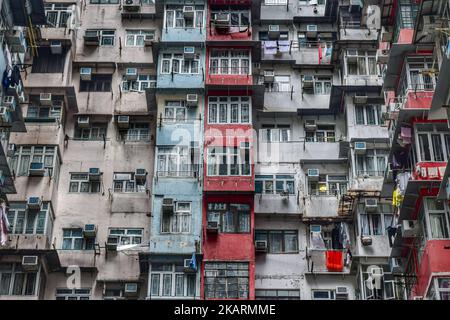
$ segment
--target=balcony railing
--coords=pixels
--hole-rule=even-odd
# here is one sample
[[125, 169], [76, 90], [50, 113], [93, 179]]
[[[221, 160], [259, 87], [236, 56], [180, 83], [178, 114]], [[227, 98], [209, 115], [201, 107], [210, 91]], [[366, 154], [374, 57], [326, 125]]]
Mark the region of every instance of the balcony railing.
[[196, 168], [192, 168], [194, 169], [183, 171], [157, 171], [157, 176], [159, 177], [170, 178], [174, 177], [175, 178], [196, 178], [198, 175], [198, 171]]
[[375, 171], [361, 170], [357, 170], [357, 176], [360, 177], [383, 177], [385, 173], [385, 171]]
[[306, 256], [308, 271], [310, 273], [344, 273], [349, 272], [350, 268], [350, 260], [347, 261], [346, 257], [347, 249], [318, 249], [306, 247]]
[[226, 67], [210, 67], [209, 71], [210, 73], [210, 77], [213, 76], [233, 75], [240, 76], [238, 75], [245, 76], [251, 76], [251, 70], [250, 66], [248, 67], [238, 67], [228, 66]]

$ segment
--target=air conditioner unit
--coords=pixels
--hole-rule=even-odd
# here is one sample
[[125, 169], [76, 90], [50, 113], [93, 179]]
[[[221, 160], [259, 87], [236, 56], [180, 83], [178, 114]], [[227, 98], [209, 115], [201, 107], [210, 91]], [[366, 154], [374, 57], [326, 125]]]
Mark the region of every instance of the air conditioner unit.
[[193, 46], [185, 46], [183, 51], [183, 55], [185, 60], [190, 60], [194, 59], [195, 55], [195, 47]]
[[44, 176], [45, 172], [44, 162], [31, 162], [29, 166], [29, 176]]
[[52, 94], [50, 93], [40, 93], [40, 104], [44, 106], [48, 106], [52, 105]]
[[140, 10], [140, 4], [141, 0], [122, 0], [122, 6], [124, 11], [131, 12], [135, 12]]
[[391, 273], [396, 274], [402, 274], [403, 272], [403, 270], [401, 264], [401, 260], [398, 258], [393, 258], [393, 257], [389, 259], [389, 261], [390, 269]]
[[118, 116], [117, 117], [117, 124], [119, 128], [128, 128], [129, 126], [129, 116], [125, 116], [122, 115]]
[[312, 132], [312, 131], [316, 131], [317, 127], [316, 120], [305, 120], [304, 127], [305, 127], [305, 131]]
[[37, 271], [39, 267], [38, 262], [38, 256], [23, 256], [22, 259], [22, 268], [26, 271]]
[[310, 225], [310, 232], [313, 233], [321, 233], [322, 231], [322, 226], [320, 225]]
[[3, 124], [9, 123], [10, 115], [9, 116], [9, 111], [7, 107], [0, 107], [0, 122]]
[[258, 252], [267, 252], [268, 250], [267, 241], [265, 240], [256, 240], [255, 243], [255, 251]]
[[62, 54], [62, 42], [58, 40], [54, 40], [50, 42], [50, 49], [52, 54]]
[[25, 37], [24, 31], [20, 30], [8, 30], [6, 33], [6, 42], [8, 43], [10, 51], [13, 53], [25, 53], [27, 50], [27, 43]]
[[91, 81], [92, 77], [92, 68], [88, 67], [84, 67], [80, 68], [80, 79], [84, 81]]
[[100, 41], [99, 32], [96, 30], [86, 30], [84, 36], [84, 44], [90, 46], [95, 46], [99, 45]]
[[81, 128], [89, 128], [90, 124], [90, 121], [89, 116], [78, 116], [77, 123], [78, 127]]
[[119, 243], [119, 237], [117, 236], [108, 236], [106, 245], [106, 249], [110, 251], [116, 251]]
[[4, 96], [3, 101], [3, 106], [7, 107], [10, 109], [8, 110], [14, 111], [16, 107], [16, 100], [14, 96]]
[[423, 296], [415, 296], [414, 295], [413, 300], [423, 300]]
[[368, 96], [359, 96], [355, 95], [353, 99], [354, 104], [357, 105], [366, 104], [368, 99]]
[[138, 284], [136, 283], [125, 283], [124, 291], [124, 295], [127, 296], [136, 296], [138, 293]]
[[366, 152], [366, 142], [355, 142], [354, 145], [355, 154], [365, 154]]
[[183, 14], [184, 18], [187, 18], [192, 19], [194, 16], [195, 9], [194, 6], [184, 6], [183, 9]]
[[100, 179], [101, 173], [99, 168], [89, 168], [89, 171], [88, 176], [90, 181], [99, 181]]
[[310, 38], [313, 38], [317, 36], [317, 32], [318, 30], [317, 25], [307, 25], [307, 29], [306, 36]]
[[7, 152], [7, 156], [12, 157], [16, 152], [16, 144], [11, 143], [9, 144], [8, 145]]
[[378, 49], [376, 53], [376, 59], [378, 64], [387, 64], [389, 59], [389, 50], [385, 49]]
[[378, 199], [374, 198], [367, 198], [364, 200], [365, 208], [366, 212], [376, 212], [378, 208]]
[[314, 76], [310, 75], [303, 75], [302, 80], [302, 87], [305, 89], [312, 89], [314, 85]]
[[403, 239], [404, 238], [413, 238], [418, 236], [419, 232], [419, 225], [417, 220], [403, 220], [401, 230]]
[[319, 179], [319, 169], [308, 169], [307, 174], [309, 181], [318, 181]]
[[146, 180], [147, 172], [147, 170], [142, 168], [140, 168], [135, 170], [135, 180], [144, 181]]
[[92, 238], [96, 236], [97, 228], [95, 224], [87, 224], [84, 226], [83, 233], [84, 237], [87, 238]]
[[152, 45], [155, 39], [155, 38], [154, 34], [147, 34], [149, 35], [145, 35], [144, 41], [144, 45], [147, 46], [148, 46]]
[[271, 39], [276, 39], [278, 38], [280, 34], [280, 30], [279, 25], [269, 25], [268, 28], [268, 37]]
[[266, 83], [270, 83], [274, 82], [274, 70], [264, 70], [264, 82]]
[[198, 95], [196, 94], [187, 94], [186, 99], [186, 106], [190, 107], [197, 106], [198, 102]]
[[191, 259], [184, 259], [184, 272], [191, 273], [196, 271], [194, 267], [191, 267], [190, 262], [191, 264]]
[[361, 237], [361, 244], [364, 246], [368, 246], [372, 245], [372, 237], [364, 235], [362, 236]]
[[348, 287], [342, 286], [337, 286], [335, 290], [336, 294], [346, 295], [349, 294], [349, 290]]
[[137, 80], [138, 76], [138, 73], [137, 68], [127, 68], [126, 70], [125, 77], [127, 80], [132, 81]]
[[357, 61], [358, 53], [356, 49], [347, 49], [347, 55], [346, 53], [347, 58], [347, 61], [350, 62], [355, 62]]
[[217, 29], [228, 29], [230, 26], [230, 14], [228, 13], [218, 13], [215, 15], [214, 24]]
[[213, 220], [209, 220], [211, 221], [207, 221], [207, 232], [210, 233], [217, 233], [219, 229], [219, 221]]
[[27, 209], [32, 210], [40, 210], [42, 203], [42, 201], [40, 197], [28, 197], [27, 202]]
[[174, 207], [175, 203], [173, 198], [163, 198], [162, 203], [162, 208], [163, 212], [173, 213], [172, 212], [174, 211]]

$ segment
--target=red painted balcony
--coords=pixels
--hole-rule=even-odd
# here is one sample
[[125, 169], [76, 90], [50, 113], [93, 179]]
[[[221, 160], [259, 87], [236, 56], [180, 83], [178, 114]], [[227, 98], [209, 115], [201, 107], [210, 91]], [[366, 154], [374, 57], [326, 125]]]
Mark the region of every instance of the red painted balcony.
[[413, 180], [441, 180], [443, 179], [447, 163], [445, 162], [423, 161], [425, 162], [420, 162], [416, 163], [415, 170], [413, 174]]
[[250, 8], [245, 8], [233, 9], [233, 7], [213, 6], [208, 13], [207, 22], [207, 41], [223, 41], [224, 43], [228, 41], [238, 41], [234, 44], [239, 44], [239, 41], [252, 41], [252, 31], [250, 13]]

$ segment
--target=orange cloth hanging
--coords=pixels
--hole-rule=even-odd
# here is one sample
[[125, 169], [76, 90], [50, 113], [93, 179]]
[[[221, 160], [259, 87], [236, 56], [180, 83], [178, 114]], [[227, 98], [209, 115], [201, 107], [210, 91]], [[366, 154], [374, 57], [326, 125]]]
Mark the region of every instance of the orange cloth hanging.
[[340, 272], [342, 271], [344, 266], [343, 263], [343, 252], [339, 250], [327, 250], [326, 253], [326, 264], [328, 271], [335, 271]]

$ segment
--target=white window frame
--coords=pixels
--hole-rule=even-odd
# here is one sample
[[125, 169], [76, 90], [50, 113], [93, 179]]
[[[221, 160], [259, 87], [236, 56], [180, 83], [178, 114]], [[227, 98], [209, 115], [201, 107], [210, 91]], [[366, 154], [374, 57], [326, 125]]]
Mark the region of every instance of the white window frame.
[[269, 6], [276, 6], [287, 5], [288, 1], [289, 0], [264, 0], [264, 5]]
[[[214, 176], [218, 177], [241, 176], [251, 176], [252, 174], [251, 158], [250, 149], [249, 152], [249, 164], [245, 163], [245, 151], [250, 148], [232, 147], [219, 147], [208, 147], [207, 152], [207, 176], [213, 177]], [[220, 175], [219, 172], [220, 172], [221, 158], [226, 155], [227, 167], [227, 174]], [[237, 163], [236, 163], [238, 170], [238, 174], [231, 174], [232, 161], [233, 157], [237, 157]], [[242, 165], [249, 165], [249, 173], [244, 175]], [[211, 174], [210, 170], [210, 166], [214, 166], [216, 174]], [[215, 149], [214, 156], [212, 156], [212, 150]]]
[[[100, 181], [89, 181], [88, 176], [90, 175], [87, 173], [82, 173], [70, 172], [69, 191], [69, 193], [99, 193], [101, 189], [101, 185]], [[87, 191], [82, 191], [82, 187], [80, 187], [84, 184], [87, 184], [88, 188], [87, 187]], [[76, 191], [72, 191], [72, 185], [75, 185], [73, 184], [77, 184], [77, 189]], [[98, 189], [94, 189], [93, 185], [98, 185]], [[99, 190], [97, 191], [92, 191], [94, 190]]]
[[[116, 32], [115, 30], [105, 30], [101, 29], [103, 30], [98, 30], [99, 38], [99, 45], [105, 47], [111, 47], [115, 46], [115, 42]], [[104, 44], [104, 40], [109, 39], [107, 38], [112, 39], [112, 43], [110, 44]]]
[[[119, 245], [137, 244], [141, 244], [143, 242], [144, 230], [143, 228], [114, 228], [112, 227], [108, 229], [108, 235], [111, 236], [116, 236], [119, 238], [118, 241]], [[138, 231], [140, 232], [140, 234], [134, 233]], [[124, 240], [128, 238], [128, 242]], [[118, 232], [111, 232], [113, 231], [120, 231]], [[139, 242], [137, 240], [140, 238]]]
[[[161, 233], [166, 234], [187, 234], [191, 233], [192, 208], [192, 203], [187, 201], [177, 201], [175, 204], [175, 209], [173, 213], [166, 213], [171, 216], [169, 218], [169, 231], [164, 230], [164, 216], [161, 220]], [[186, 209], [180, 208], [181, 204], [190, 206]], [[184, 229], [183, 221], [186, 222], [187, 229], [188, 230]], [[164, 215], [165, 213], [161, 214]]]
[[[171, 101], [167, 100], [165, 103], [164, 113], [163, 120], [165, 122], [185, 122], [187, 119], [187, 114], [188, 112], [185, 101], [181, 100], [175, 100]], [[182, 118], [178, 118], [178, 111], [183, 111], [184, 113], [184, 117]], [[169, 111], [171, 111], [173, 115], [172, 117], [169, 117], [168, 114]]]
[[[185, 60], [183, 53], [162, 53], [161, 60], [161, 74], [199, 74], [201, 65], [200, 64], [200, 54], [195, 54], [194, 59], [190, 60]], [[188, 67], [187, 71], [185, 68], [186, 64]], [[194, 67], [194, 62], [196, 63], [196, 67]], [[174, 63], [175, 60], [178, 63]], [[168, 69], [165, 68], [168, 66]]]
[[[428, 207], [428, 199], [435, 199], [435, 197], [423, 197], [423, 214], [425, 215], [426, 231], [426, 235], [425, 235], [427, 240], [435, 240], [450, 239], [450, 225], [449, 208], [447, 204], [443, 203], [444, 209], [442, 210], [436, 209], [438, 210], [433, 210]], [[444, 220], [444, 224], [442, 232], [444, 232], [444, 237], [436, 238], [438, 237], [433, 237], [431, 225], [431, 219], [430, 215], [434, 215], [432, 214], [442, 215]]]
[[275, 75], [274, 77], [274, 81], [271, 83], [264, 83], [265, 88], [265, 92], [291, 92], [292, 89], [291, 84], [291, 76], [289, 75]]
[[125, 129], [119, 129], [119, 132], [120, 140], [123, 141], [137, 142], [142, 141], [150, 141], [150, 124], [146, 122], [131, 122], [130, 124], [129, 122], [129, 127]]
[[[156, 161], [156, 172], [159, 177], [188, 177], [192, 175], [195, 169], [191, 161], [191, 156], [190, 149], [186, 146], [167, 146], [163, 147], [158, 147]], [[175, 166], [177, 170], [171, 170], [171, 165]], [[160, 171], [162, 163], [165, 169]], [[184, 170], [186, 168], [189, 170]], [[174, 160], [174, 162], [170, 162]]]
[[[384, 175], [388, 161], [389, 150], [385, 149], [368, 149], [365, 154], [361, 155], [355, 154], [356, 176], [362, 176], [366, 175], [371, 176], [384, 176]], [[383, 168], [378, 168], [379, 164], [378, 159], [383, 157], [385, 165]], [[373, 165], [373, 170], [371, 171], [368, 170], [368, 161], [372, 161]], [[359, 162], [362, 158], [363, 170], [359, 169]]]
[[[65, 3], [45, 3], [44, 5], [47, 24], [47, 27], [54, 28], [66, 28], [70, 20], [70, 18], [73, 13], [72, 8], [73, 8], [71, 4]], [[48, 15], [49, 13], [54, 14], [56, 13], [56, 21], [55, 25], [53, 25], [49, 24]], [[65, 23], [63, 23], [63, 16], [67, 14], [67, 18], [65, 21]]]
[[[312, 289], [311, 292], [311, 299], [314, 300], [336, 300], [336, 297], [335, 290], [325, 289]], [[315, 298], [314, 295], [315, 292], [319, 292], [326, 293], [328, 294], [328, 298]]]
[[[49, 202], [43, 202], [41, 207], [39, 211], [36, 215], [33, 222], [33, 229], [31, 233], [27, 232], [27, 228], [32, 212], [26, 209], [26, 203], [11, 203], [7, 213], [7, 217], [10, 224], [10, 228], [9, 232], [12, 234], [27, 235], [50, 235], [52, 232], [54, 216]], [[45, 213], [45, 221], [42, 232], [38, 232], [39, 215]], [[19, 214], [21, 220], [23, 216], [23, 225], [21, 230], [17, 230], [17, 222], [19, 218]]]
[[[149, 287], [150, 285], [150, 297], [163, 297], [167, 298], [170, 297], [189, 298], [193, 298], [198, 295], [197, 290], [197, 278], [195, 274], [191, 274], [176, 270], [177, 266], [180, 270], [182, 265], [171, 264], [171, 263], [164, 264], [167, 270], [161, 271], [155, 271], [153, 266], [150, 273]], [[171, 276], [171, 289], [170, 295], [164, 295], [164, 276]], [[177, 295], [176, 289], [176, 279], [182, 277], [183, 277], [183, 295]], [[188, 295], [188, 279], [194, 280], [194, 295]], [[158, 294], [154, 294], [153, 289], [153, 277], [158, 278], [158, 287]], [[170, 270], [166, 267], [171, 266]]]
[[[128, 47], [144, 47], [145, 45], [145, 39], [147, 35], [153, 35], [153, 39], [155, 36], [155, 30], [132, 29], [131, 29], [127, 29], [126, 31], [125, 46]], [[133, 40], [131, 44], [130, 45], [129, 40]]]
[[[251, 57], [250, 50], [246, 49], [211, 49], [210, 53], [209, 62], [209, 69], [210, 75], [245, 75], [247, 76], [252, 74], [252, 62]], [[236, 62], [237, 59], [238, 65], [232, 66], [232, 62]], [[245, 65], [244, 61], [247, 61], [247, 65]], [[221, 63], [226, 62], [226, 66]]]
[[[319, 124], [318, 123], [317, 128], [314, 132], [310, 132], [312, 133], [312, 137], [311, 136], [309, 137], [307, 136], [307, 132], [305, 138], [306, 142], [320, 142], [332, 143], [336, 142], [336, 125], [334, 124]], [[324, 129], [325, 126], [333, 126], [333, 130], [329, 129]], [[318, 137], [317, 133], [322, 133], [324, 137]], [[311, 141], [311, 137], [313, 140], [314, 141]]]
[[[57, 177], [59, 168], [59, 159], [57, 146], [37, 145], [23, 145], [18, 147], [14, 155], [10, 160], [10, 166], [16, 174], [18, 176], [27, 176], [29, 171], [29, 166], [31, 162], [40, 162], [38, 160], [40, 157], [41, 162], [44, 162], [44, 167], [49, 172], [44, 174], [47, 175]], [[25, 157], [29, 157], [28, 164], [22, 162]], [[35, 151], [38, 148], [42, 148], [42, 152]], [[46, 158], [49, 159], [48, 157], [52, 157], [51, 161], [45, 161]]]
[[272, 143], [278, 143], [287, 142], [291, 141], [291, 126], [286, 124], [262, 124], [259, 130], [260, 140], [261, 142]]
[[[163, 28], [166, 29], [202, 29], [205, 25], [204, 21], [205, 21], [205, 5], [194, 5], [194, 14], [192, 20], [192, 27], [186, 27], [186, 20], [183, 14], [183, 9], [184, 5], [169, 4], [164, 7], [164, 18], [163, 22], [164, 24]], [[168, 26], [168, 15], [169, 11], [172, 15], [171, 22]], [[177, 20], [182, 21], [182, 25], [177, 26]], [[181, 12], [181, 16], [177, 17], [177, 12]], [[203, 9], [195, 8], [197, 7], [203, 7]], [[170, 6], [172, 8], [167, 8]]]
[[[255, 184], [261, 181], [262, 186], [261, 191], [262, 189], [262, 194], [281, 194], [277, 189], [277, 182], [283, 182], [283, 190], [288, 190], [287, 185], [292, 182], [292, 189], [289, 195], [295, 195], [295, 176], [292, 174], [276, 174], [274, 175], [255, 175]], [[269, 187], [271, 183], [272, 187]], [[256, 188], [255, 191], [256, 194]]]
[[[349, 186], [348, 183], [349, 183], [348, 178], [346, 174], [325, 174], [319, 176], [319, 181], [308, 181], [308, 194], [311, 196], [336, 196], [336, 194], [331, 191], [330, 187], [332, 184], [336, 184], [337, 195], [342, 195], [341, 191], [342, 187], [346, 192]], [[312, 192], [311, 184], [317, 184], [317, 192], [315, 193]], [[326, 192], [320, 192], [320, 185], [322, 185], [325, 184], [326, 188]], [[337, 178], [332, 179], [331, 177], [346, 177], [346, 180], [340, 179], [335, 179]], [[322, 179], [325, 178], [325, 180]]]
[[[359, 105], [355, 105], [355, 124], [358, 125], [364, 125], [377, 126], [382, 124], [381, 117], [381, 113], [382, 113], [380, 105], [365, 105], [361, 106]], [[374, 113], [375, 117], [375, 123], [371, 124], [370, 125], [368, 120], [369, 118], [369, 108], [370, 110], [371, 108]], [[362, 110], [363, 118], [363, 123], [358, 123], [357, 110]]]
[[87, 288], [73, 289], [62, 288], [58, 288], [57, 287], [55, 296], [56, 300], [90, 300], [91, 293], [91, 289]]
[[[112, 189], [114, 193], [140, 193], [147, 192], [147, 181], [146, 181], [142, 184], [143, 181], [137, 180], [135, 178], [135, 173], [133, 172], [114, 172], [113, 179], [113, 184]], [[131, 179], [114, 179], [116, 174], [121, 175], [129, 175]], [[119, 184], [123, 184], [122, 185], [119, 189]]]
[[[41, 267], [39, 265], [39, 271], [29, 272], [23, 270], [20, 262], [15, 264], [14, 262], [8, 263], [4, 262], [0, 264], [0, 282], [3, 279], [5, 274], [10, 274], [8, 291], [6, 294], [2, 293], [2, 295], [13, 296], [37, 296], [40, 282]], [[30, 294], [26, 294], [26, 288], [29, 283], [27, 278], [34, 274], [33, 292]], [[18, 275], [23, 275], [23, 279], [20, 281], [22, 290], [21, 290], [20, 294], [15, 294], [14, 291], [15, 287], [15, 283], [18, 279]], [[12, 267], [6, 270], [5, 265]]]
[[[332, 80], [332, 76], [320, 75], [316, 75], [315, 77], [314, 75], [313, 91], [314, 95], [329, 95], [331, 94]], [[320, 84], [320, 92], [318, 92], [316, 85], [316, 84]], [[329, 84], [329, 86], [328, 87], [325, 85]]]
[[[440, 130], [438, 131], [435, 125], [433, 125], [433, 131], [423, 131], [419, 130], [418, 126], [425, 124], [415, 124], [414, 128], [415, 140], [418, 143], [415, 143], [417, 158], [417, 162], [434, 161], [443, 161], [447, 162], [449, 159], [450, 150], [448, 150], [450, 144], [447, 147], [445, 139], [448, 135], [450, 143], [450, 133], [448, 131], [444, 131]], [[435, 153], [435, 148], [433, 142], [432, 136], [436, 135], [440, 135], [440, 140], [442, 147], [442, 152], [444, 159], [442, 160], [436, 160]], [[428, 150], [430, 154], [430, 160], [422, 159], [422, 154], [421, 149], [423, 149], [422, 144], [422, 140], [418, 137], [423, 135], [427, 135], [428, 146]], [[428, 123], [424, 125], [429, 125]]]
[[450, 282], [450, 275], [442, 275], [433, 277], [432, 282], [431, 280], [430, 288], [433, 288], [434, 294], [434, 300], [443, 300], [441, 296], [441, 294], [448, 294], [446, 295], [450, 296], [450, 287], [448, 288], [441, 288], [439, 285], [439, 279], [445, 279]]
[[[360, 76], [367, 77], [374, 76], [372, 77], [379, 76], [380, 74], [380, 68], [378, 64], [376, 62], [376, 52], [361, 50], [358, 49], [357, 52], [356, 73], [357, 74], [350, 74], [349, 71], [349, 64], [347, 56], [347, 51], [345, 54], [344, 67], [345, 65], [345, 75], [348, 76], [352, 77], [356, 77]], [[358, 64], [359, 59], [364, 59], [364, 64], [366, 72], [366, 73], [362, 74], [359, 69]], [[369, 59], [374, 61], [374, 62], [376, 69], [376, 74], [372, 74], [371, 75], [369, 65], [370, 67], [369, 60]]]
[[[431, 56], [427, 58], [408, 58], [406, 63], [404, 72], [400, 86], [402, 94], [406, 95], [408, 91], [428, 91], [432, 92], [435, 90], [437, 79], [437, 75], [435, 74], [430, 75], [431, 84], [430, 82], [427, 87], [425, 84], [425, 76], [421, 71], [433, 69], [433, 61]], [[417, 77], [418, 83], [413, 83], [412, 76], [413, 72], [417, 73]]]
[[[209, 262], [205, 262], [204, 272], [205, 286], [205, 298], [234, 298], [229, 296], [229, 292], [228, 279], [237, 279], [238, 284], [237, 289], [237, 296], [240, 298], [248, 298], [249, 296], [250, 284], [250, 275], [249, 264], [246, 262], [230, 262], [213, 261]], [[217, 296], [217, 293], [221, 291], [216, 288], [221, 284], [218, 278], [224, 279], [225, 293], [224, 291], [225, 297]], [[208, 278], [212, 278], [216, 281], [213, 281], [214, 288], [213, 293], [212, 291], [213, 296], [208, 296], [209, 292], [208, 293], [209, 287], [206, 286], [211, 283], [209, 283]], [[241, 292], [240, 288], [247, 284], [246, 291], [241, 291], [247, 296], [241, 297], [240, 292]], [[237, 270], [233, 275], [228, 275], [227, 270]], [[247, 275], [239, 274], [237, 273], [241, 270], [243, 274], [245, 269]], [[225, 268], [218, 268], [218, 265], [225, 265]], [[237, 269], [232, 269], [231, 266], [233, 266]], [[247, 268], [244, 268], [246, 264]]]
[[[390, 204], [386, 203], [382, 203], [378, 204], [377, 212], [366, 212], [364, 203], [359, 203], [357, 209], [358, 207], [358, 226], [357, 235], [372, 236], [388, 236], [387, 228], [391, 226], [386, 225], [386, 219], [389, 218], [395, 223], [394, 208]], [[379, 216], [380, 222], [380, 226], [381, 234], [375, 234], [374, 229], [372, 216], [376, 216], [374, 215]], [[367, 223], [367, 231], [364, 230], [365, 223], [363, 224], [364, 218]]]
[[[80, 137], [74, 137], [75, 140], [92, 141], [94, 141], [103, 140], [102, 135], [104, 135], [106, 139], [108, 126], [108, 122], [91, 122], [88, 128], [79, 128], [77, 123], [75, 130], [79, 130], [80, 134]], [[93, 136], [93, 131], [97, 131], [97, 135]], [[88, 133], [88, 137], [84, 137], [85, 133]]]
[[[82, 228], [78, 228], [74, 227], [76, 228], [63, 228], [62, 230], [63, 232], [62, 237], [61, 250], [69, 251], [70, 250], [94, 250], [95, 242], [95, 238], [85, 238], [83, 235], [83, 230]], [[64, 235], [64, 231], [68, 231], [72, 233], [75, 229], [80, 231], [80, 235], [77, 236], [72, 234], [68, 235]], [[80, 240], [81, 242], [81, 248], [75, 248], [75, 240]], [[64, 247], [65, 243], [66, 240], [70, 240], [70, 247], [66, 248]]]
[[122, 83], [122, 87], [121, 87], [123, 92], [143, 92], [148, 88], [155, 88], [156, 86], [156, 81], [152, 75], [139, 74], [137, 80], [127, 80], [125, 74], [123, 77]]
[[[230, 96], [226, 97], [220, 96], [210, 96], [208, 99], [208, 123], [211, 124], [227, 125], [232, 124], [251, 124], [251, 112], [252, 108], [251, 103], [251, 96]], [[233, 122], [232, 116], [233, 108], [237, 108], [237, 121]], [[221, 117], [222, 113], [221, 112], [223, 108], [226, 108], [226, 118], [224, 122]], [[244, 108], [247, 108], [247, 113], [248, 121], [243, 120], [243, 112]], [[213, 115], [215, 115], [215, 122], [214, 120]]]
[[[229, 14], [230, 15], [230, 19], [229, 26], [232, 28], [239, 28], [247, 27], [251, 25], [251, 14], [250, 10], [241, 9], [241, 10], [232, 9], [228, 10], [226, 9], [224, 10], [211, 10], [210, 17], [211, 15], [211, 20], [214, 21], [215, 19], [215, 15], [221, 13]], [[234, 16], [238, 15], [238, 25], [233, 24], [231, 23], [233, 14]], [[247, 14], [248, 20], [248, 24], [243, 24], [242, 22], [244, 13], [245, 14]]]

